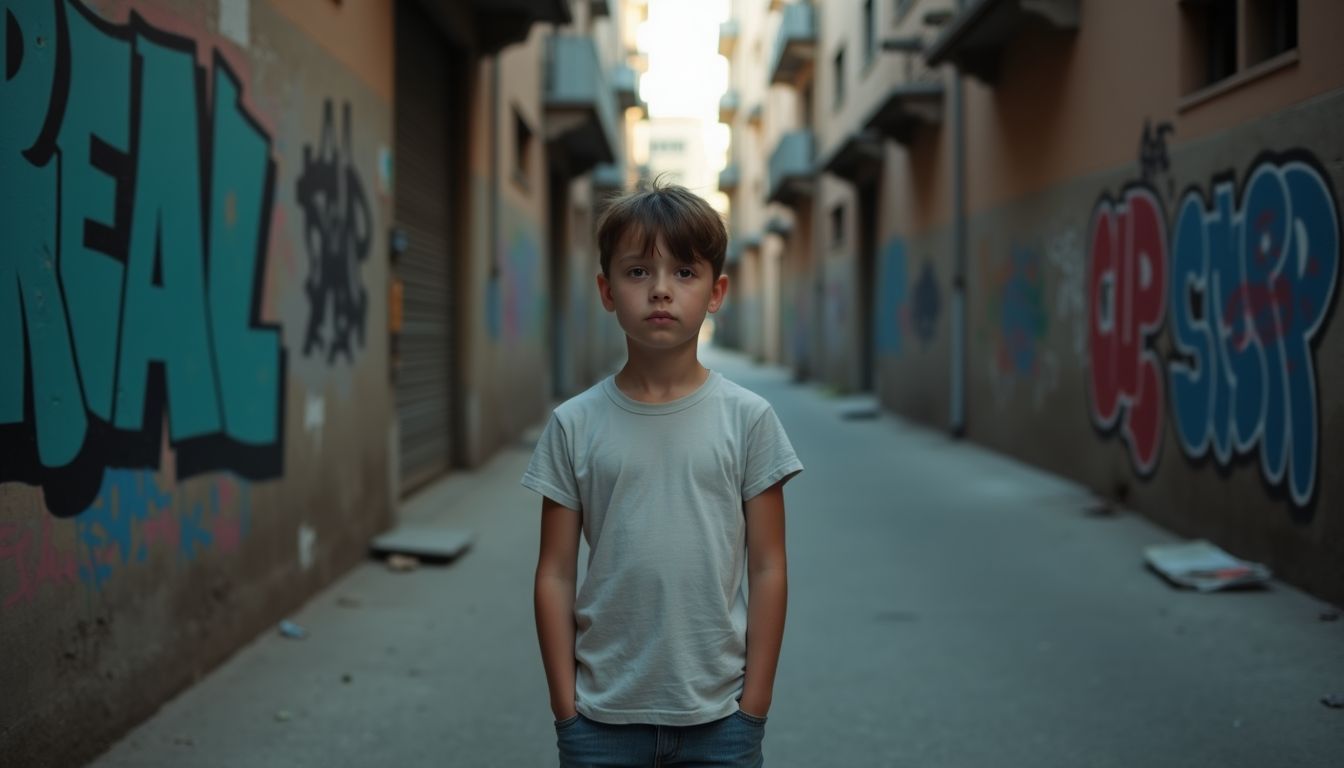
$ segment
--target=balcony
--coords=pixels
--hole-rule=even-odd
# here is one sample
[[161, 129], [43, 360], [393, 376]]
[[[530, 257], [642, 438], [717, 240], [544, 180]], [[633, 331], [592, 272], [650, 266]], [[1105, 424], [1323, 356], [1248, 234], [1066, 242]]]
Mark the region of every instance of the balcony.
[[1080, 0], [975, 0], [956, 15], [925, 54], [930, 65], [953, 64], [957, 69], [991, 86], [998, 78], [1002, 50], [1028, 25], [1044, 25], [1061, 30], [1077, 30]]
[[786, 239], [792, 236], [793, 229], [793, 225], [791, 221], [779, 215], [775, 215], [768, 220], [765, 226], [765, 232]]
[[777, 35], [770, 68], [770, 84], [796, 84], [802, 76], [809, 72], [814, 58], [817, 42], [816, 9], [809, 3], [798, 2], [784, 6], [780, 27]]
[[615, 96], [600, 65], [594, 41], [590, 37], [568, 36], [556, 36], [547, 38], [544, 105], [545, 109], [546, 139], [551, 160], [563, 174], [571, 178], [585, 173], [598, 164], [614, 162], [617, 143]]
[[718, 50], [719, 54], [727, 58], [731, 59], [737, 43], [740, 33], [739, 23], [735, 20], [729, 20], [720, 24], [718, 44]]
[[[537, 23], [568, 24], [573, 20], [569, 0], [470, 0], [470, 6], [478, 35], [476, 41], [480, 54], [492, 55], [505, 47], [525, 40], [533, 24]], [[443, 8], [451, 5], [445, 0], [430, 0], [425, 4], [433, 17], [441, 19], [451, 17], [456, 14]]]
[[720, 171], [718, 178], [718, 189], [723, 192], [731, 194], [736, 191], [740, 183], [740, 170], [737, 164], [731, 162]]
[[624, 190], [626, 183], [626, 177], [625, 166], [623, 162], [599, 164], [592, 169], [591, 179], [593, 190], [600, 195], [606, 193], [618, 193]]
[[768, 168], [768, 201], [794, 205], [811, 196], [814, 176], [813, 162], [815, 150], [813, 133], [808, 129], [791, 131], [783, 135], [770, 158]]
[[916, 130], [921, 124], [932, 125], [939, 123], [943, 118], [944, 89], [941, 73], [927, 64], [916, 51], [908, 51], [902, 80], [890, 87], [864, 122], [864, 130], [876, 133], [908, 146], [913, 140]]
[[759, 248], [761, 240], [761, 236], [757, 233], [744, 235], [740, 237], [735, 235], [731, 237], [727, 248], [726, 263], [731, 264], [740, 263], [742, 255], [746, 250]]
[[730, 89], [724, 93], [719, 102], [719, 107], [718, 118], [719, 122], [731, 125], [736, 116], [739, 106], [739, 97], [736, 90]]
[[642, 105], [638, 93], [638, 74], [629, 64], [619, 64], [612, 70], [611, 80], [618, 108], [623, 110]]
[[871, 129], [849, 133], [820, 164], [822, 170], [861, 186], [869, 185], [876, 181], [882, 168], [883, 156], [882, 140], [880, 135]]

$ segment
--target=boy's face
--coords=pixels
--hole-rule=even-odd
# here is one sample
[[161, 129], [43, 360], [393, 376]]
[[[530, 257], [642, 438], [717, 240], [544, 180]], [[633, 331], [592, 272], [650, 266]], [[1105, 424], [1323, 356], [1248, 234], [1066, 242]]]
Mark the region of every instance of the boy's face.
[[616, 314], [619, 323], [631, 342], [655, 349], [671, 349], [697, 342], [699, 332], [707, 313], [717, 312], [727, 293], [728, 278], [722, 274], [716, 279], [709, 261], [698, 258], [692, 263], [681, 262], [669, 252], [661, 235], [657, 237], [652, 253], [642, 252], [643, 239], [628, 232], [612, 255], [609, 275], [599, 274], [597, 278], [601, 298], [605, 309]]

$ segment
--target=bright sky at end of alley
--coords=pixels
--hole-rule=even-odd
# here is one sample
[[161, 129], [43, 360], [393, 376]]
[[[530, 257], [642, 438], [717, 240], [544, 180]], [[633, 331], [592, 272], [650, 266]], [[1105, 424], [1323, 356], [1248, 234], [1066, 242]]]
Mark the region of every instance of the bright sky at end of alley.
[[638, 31], [638, 45], [648, 56], [648, 70], [641, 79], [641, 96], [649, 105], [650, 117], [691, 117], [703, 119], [705, 127], [705, 145], [711, 167], [719, 165], [728, 141], [728, 130], [717, 122], [718, 103], [728, 84], [728, 63], [718, 52], [719, 25], [728, 18], [728, 0], [649, 0], [649, 15]]

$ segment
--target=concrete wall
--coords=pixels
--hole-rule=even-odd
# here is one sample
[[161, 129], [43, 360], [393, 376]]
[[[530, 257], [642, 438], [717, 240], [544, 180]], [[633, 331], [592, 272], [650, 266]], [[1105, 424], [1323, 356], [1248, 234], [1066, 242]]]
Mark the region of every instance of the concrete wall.
[[390, 0], [340, 5], [324, 3], [54, 0], [4, 4], [24, 46], [14, 77], [0, 84], [5, 125], [0, 145], [5, 251], [0, 258], [0, 659], [0, 751], [7, 765], [75, 762], [131, 724], [363, 556], [368, 536], [390, 523], [386, 230], [391, 220], [392, 9]]
[[[470, 227], [473, 233], [461, 283], [461, 329], [466, 347], [465, 364], [466, 464], [476, 466], [542, 416], [549, 397], [549, 356], [545, 354], [550, 254], [547, 235], [547, 212], [550, 199], [546, 165], [542, 86], [546, 32], [535, 26], [525, 42], [507, 48], [496, 57], [482, 60], [476, 74], [468, 167], [472, 182]], [[515, 156], [513, 137], [515, 110], [534, 131], [532, 152], [522, 165]]]
[[[1340, 214], [1344, 145], [1344, 53], [1328, 36], [1344, 22], [1344, 7], [1322, 0], [1301, 3], [1297, 52], [1198, 92], [1181, 75], [1190, 29], [1180, 4], [1151, 1], [1131, 4], [1083, 2], [1076, 32], [1030, 28], [1006, 48], [994, 87], [966, 79], [968, 246], [967, 412], [969, 438], [1089, 484], [1185, 535], [1211, 538], [1238, 555], [1268, 563], [1283, 577], [1330, 600], [1344, 601], [1344, 478], [1340, 473], [1344, 336], [1335, 317], [1341, 257]], [[884, 241], [880, 339], [882, 401], [897, 412], [934, 424], [946, 423], [951, 245], [950, 125], [946, 122], [887, 156], [883, 214], [899, 224]]]

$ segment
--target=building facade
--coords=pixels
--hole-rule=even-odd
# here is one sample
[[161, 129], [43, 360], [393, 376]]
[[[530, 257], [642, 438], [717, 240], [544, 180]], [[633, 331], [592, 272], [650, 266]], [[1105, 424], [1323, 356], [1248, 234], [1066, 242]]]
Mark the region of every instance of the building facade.
[[[1341, 54], [1328, 33], [1344, 20], [1344, 8], [1327, 0], [1221, 0], [1189, 2], [875, 0], [814, 4], [741, 0], [733, 11], [735, 87], [771, 89], [763, 119], [770, 171], [764, 201], [794, 214], [777, 285], [757, 276], [755, 291], [781, 293], [781, 359], [799, 375], [844, 391], [875, 391], [883, 406], [911, 420], [944, 429], [1077, 480], [1187, 536], [1209, 538], [1240, 556], [1267, 563], [1283, 578], [1335, 602], [1344, 600], [1344, 479], [1335, 469], [1344, 450], [1339, 424], [1344, 416], [1344, 332], [1334, 318], [1339, 282], [1344, 82]], [[757, 26], [774, 51], [763, 80], [741, 46]], [[748, 210], [763, 198], [738, 182], [734, 205]], [[732, 138], [739, 150], [755, 139], [739, 115]], [[750, 243], [753, 222], [735, 223], [735, 237]], [[782, 102], [779, 89], [792, 90], [802, 107]], [[804, 139], [771, 126], [796, 124]]]
[[622, 15], [634, 0], [380, 0], [352, 3], [233, 0], [38, 0], [5, 4], [7, 77], [0, 84], [0, 188], [5, 245], [0, 258], [0, 670], [0, 752], [6, 765], [71, 764], [81, 762], [367, 555], [368, 539], [393, 525], [400, 500], [450, 471], [477, 466], [545, 416], [554, 397], [577, 390], [611, 367], [620, 349], [615, 331], [595, 327], [593, 209], [612, 168], [626, 168], [627, 121], [641, 118]]

